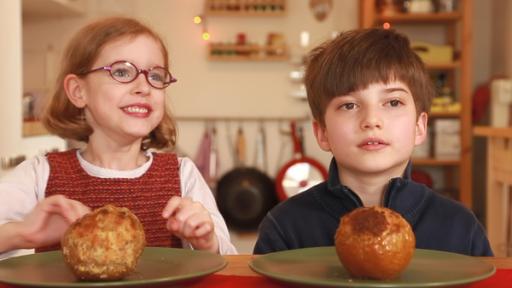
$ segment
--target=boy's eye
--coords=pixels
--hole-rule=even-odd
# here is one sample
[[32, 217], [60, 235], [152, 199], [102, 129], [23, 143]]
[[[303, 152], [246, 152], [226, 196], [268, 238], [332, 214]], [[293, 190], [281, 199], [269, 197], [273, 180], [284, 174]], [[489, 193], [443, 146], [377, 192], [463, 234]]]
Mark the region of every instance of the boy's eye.
[[354, 103], [345, 103], [343, 104], [339, 107], [345, 110], [352, 110], [356, 108], [356, 104]]

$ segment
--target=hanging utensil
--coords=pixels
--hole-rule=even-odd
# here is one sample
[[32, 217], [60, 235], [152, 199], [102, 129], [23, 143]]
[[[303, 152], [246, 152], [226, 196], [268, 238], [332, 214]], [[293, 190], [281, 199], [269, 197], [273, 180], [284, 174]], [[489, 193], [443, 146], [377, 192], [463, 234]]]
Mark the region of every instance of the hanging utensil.
[[310, 0], [309, 3], [310, 10], [311, 10], [316, 20], [320, 21], [324, 21], [330, 13], [332, 9], [333, 5], [333, 4], [332, 0]]
[[235, 159], [236, 159], [235, 165], [238, 166], [244, 166], [246, 162], [246, 145], [245, 136], [243, 130], [241, 126], [240, 125], [237, 132], [236, 147], [236, 155]]
[[212, 125], [210, 136], [210, 142], [209, 165], [209, 180], [208, 178], [210, 187], [214, 188], [216, 184], [218, 179], [218, 173], [220, 165], [218, 154], [217, 139], [217, 130], [215, 126], [215, 124]]
[[277, 194], [280, 200], [285, 200], [327, 179], [328, 173], [325, 167], [315, 159], [305, 156], [302, 142], [298, 134], [296, 125], [293, 120], [290, 124], [291, 134], [294, 150], [293, 158], [282, 166], [282, 167], [278, 172], [276, 178], [276, 188]]
[[235, 167], [222, 176], [218, 182], [217, 187], [217, 202], [219, 209], [229, 227], [240, 230], [252, 230], [256, 229], [263, 218], [270, 209], [277, 203], [277, 199], [275, 191], [275, 185], [271, 178], [261, 171], [253, 167], [245, 167], [246, 148], [246, 143], [243, 128], [239, 127], [236, 138], [236, 144], [233, 150]]
[[266, 137], [264, 129], [264, 126], [262, 122], [259, 123], [258, 131], [256, 135], [255, 152], [254, 163], [254, 167], [259, 169], [264, 172], [267, 172], [267, 167], [266, 146]]
[[210, 176], [210, 162], [211, 144], [212, 138], [211, 140], [211, 135], [208, 123], [205, 123], [205, 129], [202, 136], [200, 144], [199, 144], [195, 159], [194, 160], [195, 164], [203, 177], [207, 182]]

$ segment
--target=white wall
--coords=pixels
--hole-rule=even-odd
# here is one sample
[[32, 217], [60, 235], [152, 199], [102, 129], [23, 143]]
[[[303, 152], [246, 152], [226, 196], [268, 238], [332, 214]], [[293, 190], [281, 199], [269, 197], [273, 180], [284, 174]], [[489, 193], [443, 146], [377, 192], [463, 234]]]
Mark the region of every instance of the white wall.
[[[180, 81], [168, 89], [170, 107], [178, 117], [189, 116], [273, 117], [292, 116], [302, 117], [309, 114], [307, 103], [288, 96], [293, 87], [287, 76], [293, 65], [286, 62], [267, 63], [243, 62], [207, 62], [205, 42], [200, 39], [201, 27], [192, 23], [192, 17], [202, 12], [203, 1], [198, 0], [184, 1], [151, 0], [151, 5], [139, 0], [86, 0], [88, 13], [79, 17], [24, 21], [24, 37], [20, 39], [20, 0], [2, 2], [1, 16], [3, 25], [2, 36], [6, 33], [9, 45], [3, 45], [1, 49], [8, 49], [7, 53], [0, 53], [8, 65], [2, 65], [2, 73], [7, 73], [2, 79], [6, 95], [0, 116], [4, 123], [11, 123], [1, 128], [0, 155], [4, 157], [24, 153], [31, 155], [54, 146], [62, 147], [65, 143], [53, 137], [21, 138], [21, 124], [15, 119], [21, 119], [21, 104], [19, 100], [21, 93], [20, 69], [21, 65], [20, 42], [23, 38], [23, 48], [31, 51], [45, 49], [51, 43], [57, 51], [61, 50], [73, 32], [90, 19], [105, 15], [122, 14], [139, 18], [157, 30], [167, 42], [171, 55], [172, 71]], [[332, 31], [352, 29], [357, 26], [358, 0], [334, 1], [334, 10], [324, 23], [315, 21], [308, 8], [309, 1], [305, 0], [289, 1], [288, 16], [272, 18], [211, 17], [207, 19], [209, 29], [212, 34], [212, 41], [233, 40], [237, 32], [246, 32], [249, 38], [263, 43], [267, 32], [283, 32], [294, 54], [298, 54], [299, 31], [306, 30], [312, 34], [312, 46], [328, 38]], [[512, 73], [512, 59], [509, 55], [512, 39], [508, 34], [512, 25], [509, 15], [512, 9], [508, 0], [474, 0], [474, 86], [488, 79], [491, 74]], [[274, 172], [281, 163], [291, 155], [288, 138], [277, 133], [279, 127], [286, 128], [286, 123], [267, 123], [269, 144], [270, 172]], [[179, 150], [194, 157], [204, 126], [202, 122], [179, 121]], [[222, 170], [229, 169], [232, 163], [227, 141], [227, 123], [217, 121]], [[327, 165], [330, 156], [318, 149], [307, 123], [306, 152]], [[253, 152], [252, 146], [257, 123], [251, 122], [246, 125], [249, 153]], [[434, 31], [420, 35], [435, 42]], [[229, 125], [233, 134], [239, 123], [232, 121]]]
[[0, 105], [0, 117], [1, 129], [0, 146], [1, 156], [7, 155], [20, 152], [17, 148], [20, 141], [21, 121], [14, 121], [21, 118], [21, 25], [20, 14], [21, 9], [19, 1], [0, 1], [0, 16], [1, 38], [3, 43], [0, 47], [0, 79], [0, 87], [2, 87], [2, 105]]
[[[149, 6], [146, 1], [134, 0], [88, 0], [87, 5], [87, 13], [80, 17], [36, 19], [24, 19], [23, 30], [24, 51], [45, 51], [50, 44], [57, 51], [62, 51], [66, 42], [80, 26], [92, 19], [101, 16], [120, 14], [139, 18], [159, 32], [167, 43], [170, 51], [171, 71], [180, 80], [168, 89], [170, 108], [177, 117], [197, 116], [202, 117], [304, 117], [309, 115], [309, 109], [305, 101], [292, 98], [289, 94], [295, 86], [288, 80], [288, 74], [294, 67], [290, 62], [211, 62], [207, 60], [207, 43], [200, 39], [202, 28], [191, 21], [194, 16], [202, 13], [203, 0], [183, 1], [152, 0]], [[233, 41], [237, 32], [245, 32], [250, 40], [263, 44], [268, 32], [283, 32], [294, 56], [299, 53], [299, 33], [304, 30], [309, 31], [311, 35], [311, 47], [329, 38], [333, 31], [347, 30], [357, 27], [358, 4], [357, 0], [343, 1], [334, 1], [334, 10], [324, 22], [315, 21], [308, 7], [309, 0], [288, 1], [289, 10], [286, 16], [265, 18], [251, 17], [211, 17], [207, 19], [208, 28], [212, 35], [212, 41]], [[289, 137], [280, 135], [278, 131], [280, 127], [287, 128], [287, 123], [266, 122], [268, 144], [269, 172], [273, 173], [286, 160], [291, 158], [291, 147]], [[181, 152], [194, 157], [204, 128], [204, 122], [179, 121], [178, 145]], [[222, 172], [232, 167], [232, 160], [227, 139], [228, 125], [234, 133], [240, 122], [217, 122], [219, 146]], [[305, 126], [306, 130], [306, 152], [327, 165], [330, 159], [329, 155], [319, 150], [311, 133], [311, 126], [308, 121]], [[255, 131], [258, 126], [258, 122], [243, 122], [248, 142], [248, 159], [253, 160]], [[54, 146], [54, 139], [47, 137], [33, 137], [28, 140], [32, 148]], [[43, 81], [44, 75], [30, 75]], [[18, 126], [15, 133], [21, 134]], [[11, 100], [19, 104], [14, 96]], [[22, 153], [14, 148], [14, 153]], [[0, 149], [3, 156], [4, 150]]]
[[[171, 53], [172, 69], [180, 81], [169, 89], [171, 107], [177, 116], [286, 117], [303, 117], [310, 114], [307, 103], [288, 96], [293, 87], [287, 77], [293, 66], [287, 62], [207, 62], [206, 43], [199, 38], [203, 28], [192, 23], [193, 16], [201, 13], [203, 1], [188, 1], [185, 5], [170, 1], [156, 1], [150, 6], [142, 4], [136, 9], [141, 18], [152, 24], [167, 39]], [[274, 18], [212, 17], [206, 19], [213, 41], [234, 41], [237, 32], [246, 32], [249, 40], [264, 43], [267, 32], [283, 32], [294, 55], [299, 53], [299, 35], [302, 30], [310, 31], [312, 47], [330, 37], [332, 31], [351, 29], [357, 27], [357, 1], [335, 1], [334, 11], [325, 22], [316, 22], [308, 8], [309, 1], [300, 1], [289, 1], [289, 10], [287, 16]], [[279, 124], [287, 129], [287, 123], [267, 123], [269, 172], [274, 173], [283, 162], [291, 157], [289, 137], [281, 136], [278, 132]], [[180, 121], [179, 147], [189, 155], [195, 155], [197, 147], [204, 125], [203, 123]], [[221, 171], [228, 169], [233, 165], [227, 137], [227, 125], [231, 128], [233, 134], [239, 123], [234, 122], [229, 124], [218, 123]], [[306, 151], [327, 165], [330, 157], [318, 149], [313, 137], [308, 123]], [[248, 158], [252, 159], [254, 136], [258, 123], [244, 123], [248, 144]]]
[[[21, 4], [21, 0], [15, 0], [11, 1], [0, 1], [0, 7], [1, 39], [4, 44], [0, 46], [0, 64], [1, 62], [0, 86], [3, 90], [2, 101], [0, 107], [0, 123], [2, 123], [0, 130], [0, 157], [7, 158], [19, 155], [23, 155], [30, 157], [52, 148], [62, 148], [66, 145], [61, 139], [50, 136], [46, 136], [27, 138], [22, 138], [22, 110], [21, 106], [22, 88], [22, 33]], [[0, 173], [4, 172], [0, 167]]]

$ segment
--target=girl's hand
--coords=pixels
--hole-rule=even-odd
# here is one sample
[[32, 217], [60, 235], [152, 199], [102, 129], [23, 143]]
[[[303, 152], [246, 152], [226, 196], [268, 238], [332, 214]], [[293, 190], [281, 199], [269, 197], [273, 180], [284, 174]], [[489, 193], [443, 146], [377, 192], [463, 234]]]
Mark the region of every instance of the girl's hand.
[[214, 232], [214, 225], [209, 212], [201, 203], [186, 197], [184, 198], [176, 196], [173, 196], [168, 202], [162, 213], [162, 216], [167, 219], [167, 229], [176, 236], [189, 242], [195, 249], [202, 250], [207, 250], [216, 253], [219, 251], [219, 244], [216, 236]]
[[90, 208], [75, 200], [69, 199], [62, 195], [55, 195], [46, 198], [42, 201], [27, 215], [23, 221], [18, 223], [22, 245], [28, 248], [37, 248], [58, 243], [71, 223], [78, 219], [90, 211]]

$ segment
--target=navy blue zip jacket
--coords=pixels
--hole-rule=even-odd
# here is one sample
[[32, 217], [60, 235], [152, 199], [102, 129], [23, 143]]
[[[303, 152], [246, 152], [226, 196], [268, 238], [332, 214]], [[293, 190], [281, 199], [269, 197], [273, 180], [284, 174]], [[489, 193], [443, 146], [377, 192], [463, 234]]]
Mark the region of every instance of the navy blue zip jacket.
[[[356, 208], [364, 206], [358, 196], [339, 181], [337, 165], [333, 158], [330, 165], [328, 180], [319, 184], [280, 203], [269, 212], [260, 224], [258, 238], [254, 248], [254, 254], [262, 254], [277, 251], [309, 247], [334, 246], [334, 236], [339, 223], [340, 217]], [[403, 177], [391, 179], [384, 197], [384, 206], [400, 213], [410, 224], [416, 236], [416, 248], [446, 251], [475, 256], [492, 256], [493, 254], [483, 228], [472, 212], [460, 203], [434, 192], [424, 185], [410, 179], [411, 165], [409, 163]]]

